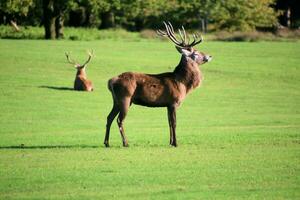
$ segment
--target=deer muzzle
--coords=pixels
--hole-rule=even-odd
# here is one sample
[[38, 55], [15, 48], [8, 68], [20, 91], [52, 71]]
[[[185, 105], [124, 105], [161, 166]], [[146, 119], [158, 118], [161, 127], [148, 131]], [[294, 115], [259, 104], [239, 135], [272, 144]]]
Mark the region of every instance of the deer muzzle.
[[212, 60], [212, 56], [208, 55], [205, 55], [203, 59], [204, 62], [210, 62]]

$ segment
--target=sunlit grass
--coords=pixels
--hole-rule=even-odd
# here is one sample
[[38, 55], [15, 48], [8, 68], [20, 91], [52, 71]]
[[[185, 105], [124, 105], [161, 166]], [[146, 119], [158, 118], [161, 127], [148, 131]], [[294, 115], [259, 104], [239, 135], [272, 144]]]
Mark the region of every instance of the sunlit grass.
[[[129, 41], [125, 39], [116, 40], [84, 41], [0, 40], [0, 95], [0, 199], [7, 199], [296, 199], [300, 197], [299, 179], [300, 105], [300, 54], [299, 43], [279, 42], [242, 43], [208, 42], [199, 45], [199, 49], [214, 56], [212, 62], [201, 67], [205, 78], [202, 86], [189, 95], [178, 111], [177, 135], [179, 147], [174, 149], [168, 145], [169, 137], [166, 108], [154, 109], [136, 106], [132, 106], [125, 121], [125, 128], [130, 147], [124, 148], [115, 122], [111, 131], [111, 148], [107, 149], [103, 147], [106, 117], [111, 108], [112, 102], [111, 96], [107, 89], [107, 80], [113, 76], [125, 71], [133, 71], [149, 73], [159, 73], [172, 70], [179, 60], [179, 54], [169, 42], [142, 39]], [[71, 91], [75, 74], [74, 68], [67, 63], [64, 56], [65, 51], [71, 52], [73, 57], [80, 61], [85, 59], [87, 49], [94, 49], [95, 56], [87, 68], [88, 77], [94, 82], [95, 91], [91, 93]]]

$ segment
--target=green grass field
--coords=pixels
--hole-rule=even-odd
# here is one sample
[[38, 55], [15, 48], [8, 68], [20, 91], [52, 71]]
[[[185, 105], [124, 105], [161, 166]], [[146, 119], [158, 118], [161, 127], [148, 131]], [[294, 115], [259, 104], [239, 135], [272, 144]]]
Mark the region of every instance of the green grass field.
[[[197, 48], [214, 56], [213, 62], [201, 66], [205, 79], [202, 86], [189, 95], [178, 111], [177, 136], [179, 147], [174, 149], [168, 145], [169, 135], [166, 109], [132, 106], [125, 121], [125, 128], [130, 147], [124, 149], [115, 121], [112, 126], [110, 148], [104, 148], [103, 143], [107, 113], [111, 110], [112, 100], [106, 86], [108, 79], [124, 71], [132, 71], [150, 73], [159, 73], [172, 70], [179, 61], [179, 55], [171, 43], [157, 40], [108, 39], [95, 41], [0, 40], [0, 172], [0, 199], [300, 199], [300, 42], [268, 42], [246, 43], [205, 42]], [[87, 68], [88, 77], [94, 82], [95, 92], [89, 93], [71, 91], [76, 70], [66, 63], [64, 52], [68, 51], [80, 61], [86, 59], [86, 49], [94, 49], [95, 56]]]

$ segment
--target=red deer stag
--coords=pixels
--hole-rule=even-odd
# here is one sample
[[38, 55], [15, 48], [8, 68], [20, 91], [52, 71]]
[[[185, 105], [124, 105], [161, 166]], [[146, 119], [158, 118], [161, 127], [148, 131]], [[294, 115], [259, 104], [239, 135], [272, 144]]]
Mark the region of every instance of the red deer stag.
[[144, 74], [140, 73], [126, 72], [112, 78], [108, 82], [108, 88], [112, 94], [113, 100], [113, 107], [107, 118], [106, 133], [104, 143], [106, 147], [109, 147], [109, 139], [111, 123], [118, 114], [117, 121], [124, 148], [128, 146], [128, 142], [126, 138], [123, 126], [123, 122], [125, 118], [129, 108], [132, 103], [139, 105], [151, 107], [167, 107], [168, 119], [170, 131], [170, 145], [177, 147], [176, 134], [176, 110], [180, 105], [190, 91], [199, 86], [203, 78], [201, 71], [199, 69], [199, 65], [203, 64], [211, 60], [212, 57], [203, 53], [199, 52], [192, 47], [202, 42], [202, 38], [195, 34], [193, 34], [193, 41], [190, 43], [190, 38], [186, 33], [183, 26], [179, 32], [180, 40], [176, 37], [174, 30], [170, 22], [164, 22], [165, 31], [159, 30], [157, 31], [158, 35], [167, 37], [174, 43], [176, 48], [181, 55], [181, 59], [174, 71], [160, 74]]
[[92, 52], [88, 52], [88, 57], [87, 61], [83, 64], [81, 65], [76, 62], [70, 58], [70, 57], [68, 53], [65, 53], [67, 60], [70, 64], [74, 65], [74, 66], [77, 70], [77, 71], [74, 83], [74, 90], [81, 91], [93, 91], [93, 86], [91, 81], [87, 79], [87, 76], [85, 70], [87, 65], [90, 61], [92, 57]]

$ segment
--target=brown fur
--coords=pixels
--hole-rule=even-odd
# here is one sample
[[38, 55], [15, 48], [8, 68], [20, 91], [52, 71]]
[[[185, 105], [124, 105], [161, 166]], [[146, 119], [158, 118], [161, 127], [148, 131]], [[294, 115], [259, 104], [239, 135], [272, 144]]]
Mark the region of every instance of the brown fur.
[[[123, 146], [128, 146], [128, 142], [126, 138], [123, 126], [123, 122], [125, 118], [129, 108], [132, 103], [134, 104], [151, 107], [167, 107], [170, 131], [170, 144], [173, 146], [177, 146], [176, 135], [175, 131], [176, 127], [176, 110], [189, 92], [200, 85], [203, 78], [202, 74], [199, 68], [200, 65], [208, 61], [206, 55], [197, 51], [192, 48], [186, 50], [178, 49], [182, 54], [181, 60], [180, 62], [173, 72], [158, 74], [147, 74], [128, 72], [123, 73], [113, 78], [108, 81], [108, 88], [112, 94], [113, 100], [113, 107], [107, 118], [106, 133], [104, 143], [107, 148], [109, 145], [109, 135], [111, 124], [117, 114], [119, 119], [117, 120], [123, 142]], [[187, 51], [190, 54], [186, 54]]]
[[74, 83], [74, 90], [81, 91], [93, 91], [93, 86], [91, 81], [87, 79], [86, 73], [85, 70], [85, 66], [83, 67], [77, 67], [77, 71]]
[[87, 65], [90, 61], [92, 57], [92, 52], [88, 52], [88, 58], [85, 62], [85, 63], [81, 65], [79, 64], [75, 61], [71, 59], [69, 53], [66, 52], [65, 54], [68, 62], [74, 66], [77, 70], [74, 83], [74, 90], [81, 91], [93, 91], [93, 86], [91, 81], [87, 79], [87, 76], [85, 70]]

